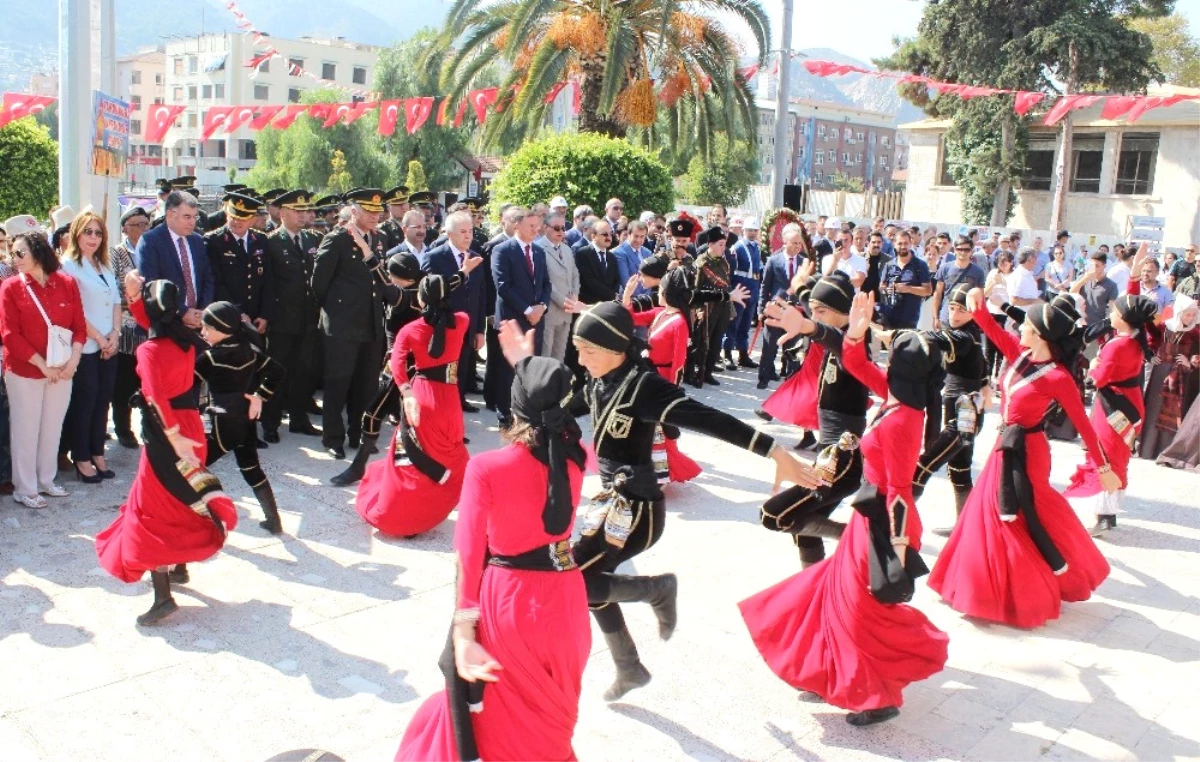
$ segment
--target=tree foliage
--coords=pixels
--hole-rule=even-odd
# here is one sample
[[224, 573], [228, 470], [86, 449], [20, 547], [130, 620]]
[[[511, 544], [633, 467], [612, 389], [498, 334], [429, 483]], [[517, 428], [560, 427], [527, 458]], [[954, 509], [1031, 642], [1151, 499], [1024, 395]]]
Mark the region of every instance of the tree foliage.
[[864, 193], [864, 183], [861, 177], [847, 175], [841, 172], [836, 172], [830, 178], [833, 190], [851, 193]]
[[408, 163], [406, 179], [405, 184], [408, 188], [410, 192], [424, 191], [429, 189], [424, 168], [421, 162], [414, 159]]
[[353, 187], [353, 180], [346, 168], [347, 162], [343, 152], [339, 149], [334, 149], [330, 161], [331, 173], [328, 180], [328, 189], [332, 192], [340, 195], [345, 193]]
[[32, 214], [40, 218], [46, 216], [51, 208], [58, 203], [58, 144], [50, 138], [48, 130], [31, 116], [11, 122], [0, 130], [0, 167], [5, 168], [0, 186], [0, 220], [19, 214]]
[[[362, 118], [349, 125], [339, 124], [326, 130], [318, 120], [303, 115], [285, 130], [266, 129], [259, 132], [256, 144], [258, 159], [247, 175], [246, 183], [258, 189], [273, 187], [304, 188], [316, 191], [328, 189], [331, 175], [330, 161], [336, 151], [340, 151], [345, 160], [344, 172], [349, 176], [350, 186], [387, 187], [396, 175], [381, 152], [377, 135], [377, 123], [374, 119]], [[305, 92], [301, 95], [303, 103], [333, 103], [343, 101], [345, 96], [339, 91], [325, 89]]]
[[[1169, 14], [1175, 0], [1025, 0], [1019, 3], [1000, 3], [989, 0], [944, 0], [927, 4], [915, 38], [899, 41], [899, 48], [891, 57], [875, 62], [879, 65], [956, 83], [1024, 90], [1040, 90], [1056, 96], [1068, 76], [1068, 49], [1073, 46], [1080, 57], [1076, 76], [1081, 90], [1137, 92], [1162, 74], [1151, 59], [1151, 39], [1128, 24], [1131, 19]], [[934, 117], [953, 120], [954, 126], [947, 135], [946, 154], [950, 175], [963, 189], [964, 216], [972, 223], [1011, 217], [1016, 195], [1006, 191], [1021, 177], [1027, 125], [1032, 117], [1020, 118], [1012, 110], [1012, 96], [989, 96], [984, 103], [947, 96], [931, 98], [928, 89], [918, 85], [902, 86], [902, 95]], [[980, 214], [988, 208], [1000, 214]]]
[[[497, 114], [485, 124], [484, 144], [495, 145], [500, 136], [513, 129], [532, 136], [540, 130], [551, 107], [544, 99], [555, 84], [577, 76], [581, 84], [580, 131], [623, 137], [631, 126], [653, 125], [661, 102], [671, 111], [690, 111], [711, 130], [723, 124], [732, 135], [732, 125], [739, 119], [751, 128], [755, 116], [753, 98], [744, 79], [737, 72], [742, 54], [737, 42], [718, 19], [748, 26], [756, 48], [754, 55], [762, 63], [769, 47], [769, 19], [758, 0], [710, 0], [691, 8], [675, 0], [508, 0], [494, 4], [483, 0], [455, 0], [435, 52], [453, 51], [442, 68], [441, 84], [455, 101], [477, 84], [478, 75], [500, 61], [508, 66]], [[714, 109], [714, 96], [720, 96], [729, 108]]]
[[1128, 21], [1131, 28], [1148, 36], [1153, 42], [1153, 61], [1163, 73], [1166, 83], [1186, 87], [1200, 87], [1200, 40], [1190, 34], [1187, 18], [1178, 13], [1169, 16], [1132, 18]]
[[564, 195], [571, 207], [585, 203], [599, 210], [610, 197], [620, 197], [632, 215], [646, 209], [665, 212], [673, 208], [674, 196], [671, 175], [665, 166], [646, 151], [625, 141], [595, 134], [562, 134], [529, 143], [507, 159], [505, 165], [491, 185], [491, 202], [509, 202], [527, 205], [546, 202], [557, 195]]
[[734, 141], [732, 145], [722, 132], [717, 138], [711, 156], [707, 159], [698, 152], [693, 153], [682, 181], [681, 196], [686, 203], [704, 206], [716, 204], [736, 206], [745, 201], [750, 187], [757, 179], [757, 156], [752, 144], [745, 141]]

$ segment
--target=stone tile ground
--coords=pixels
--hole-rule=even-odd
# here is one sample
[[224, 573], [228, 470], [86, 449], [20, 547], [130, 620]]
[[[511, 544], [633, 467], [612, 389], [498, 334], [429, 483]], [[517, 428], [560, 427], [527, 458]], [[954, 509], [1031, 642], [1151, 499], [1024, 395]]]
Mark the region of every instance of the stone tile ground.
[[[285, 537], [272, 539], [257, 528], [259, 510], [230, 457], [216, 468], [241, 508], [242, 522], [221, 555], [192, 569], [193, 584], [176, 590], [182, 610], [163, 627], [139, 632], [132, 620], [151, 600], [147, 583], [123, 585], [97, 568], [91, 538], [113, 518], [135, 467], [135, 453], [112, 448], [109, 459], [119, 478], [98, 488], [64, 481], [74, 494], [38, 513], [0, 502], [0, 753], [1, 760], [262, 760], [289, 749], [320, 746], [351, 760], [389, 760], [418, 703], [441, 686], [437, 665], [452, 607], [454, 515], [429, 535], [409, 541], [379, 537], [353, 513], [353, 490], [325, 487], [324, 480], [342, 467], [317, 450], [314, 439], [286, 435], [263, 456], [284, 513]], [[759, 659], [737, 613], [736, 602], [796, 571], [799, 565], [789, 540], [759, 528], [755, 514], [773, 478], [768, 463], [730, 447], [686, 434], [681, 446], [706, 468], [694, 483], [669, 487], [669, 523], [662, 543], [635, 563], [640, 573], [677, 572], [681, 579], [679, 631], [670, 643], [657, 642], [650, 610], [629, 606], [629, 619], [654, 682], [611, 705], [598, 698], [613, 675], [598, 629], [584, 687], [575, 750], [584, 760], [1139, 759], [1200, 759], [1200, 478], [1136, 460], [1121, 528], [1101, 543], [1114, 572], [1090, 602], [1066, 605], [1060, 619], [1032, 632], [965, 620], [921, 586], [914, 602], [951, 636], [946, 671], [908, 689], [901, 718], [866, 730], [849, 727], [838, 709], [801, 702]], [[742, 372], [698, 395], [748, 420], [762, 395]], [[954, 514], [948, 482], [939, 475], [920, 506], [926, 526], [944, 525]], [[470, 415], [467, 429], [475, 452], [498, 444], [489, 413]], [[1081, 456], [1078, 445], [1054, 443], [1055, 479], [1061, 486]], [[930, 533], [923, 552], [931, 563], [944, 542]], [[792, 443], [796, 432], [773, 424], [766, 429]]]

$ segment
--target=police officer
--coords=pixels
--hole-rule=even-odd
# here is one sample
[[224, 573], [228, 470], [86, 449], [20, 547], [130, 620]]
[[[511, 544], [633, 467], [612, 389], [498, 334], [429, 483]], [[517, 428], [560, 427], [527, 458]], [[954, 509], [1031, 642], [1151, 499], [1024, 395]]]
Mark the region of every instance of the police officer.
[[399, 185], [385, 192], [385, 199], [387, 210], [387, 217], [378, 227], [378, 234], [384, 238], [385, 251], [390, 251], [404, 242], [405, 238], [402, 223], [405, 213], [410, 209], [409, 196], [409, 189], [403, 185]]
[[738, 350], [736, 366], [745, 368], [758, 368], [757, 363], [750, 359], [749, 333], [757, 312], [761, 280], [762, 262], [759, 240], [760, 224], [756, 217], [747, 217], [743, 226], [743, 238], [733, 245], [727, 256], [733, 266], [732, 278], [734, 285], [742, 285], [750, 291], [750, 297], [745, 306], [737, 305], [734, 319], [730, 324], [724, 338], [724, 355], [730, 369], [735, 366], [731, 351]]
[[227, 221], [224, 226], [207, 234], [205, 241], [215, 283], [215, 300], [233, 303], [260, 336], [265, 334], [275, 306], [273, 286], [268, 264], [266, 235], [252, 228], [251, 224], [263, 204], [258, 198], [244, 193], [226, 193], [224, 209]]
[[[357, 188], [346, 193], [344, 199], [350, 206], [350, 218], [346, 225], [327, 234], [319, 245], [314, 266], [312, 286], [320, 311], [320, 329], [324, 336], [325, 360], [322, 441], [328, 453], [339, 459], [345, 459], [344, 442], [354, 449], [360, 444], [362, 412], [376, 391], [379, 365], [382, 361], [385, 341], [385, 307], [399, 300], [399, 290], [389, 281], [384, 264], [384, 240], [376, 230], [380, 216], [384, 213], [384, 190], [375, 188]], [[348, 414], [348, 432], [343, 410]]]
[[314, 436], [321, 433], [309, 420], [309, 406], [316, 383], [316, 352], [319, 346], [318, 325], [319, 310], [312, 287], [312, 278], [316, 253], [322, 237], [317, 231], [302, 228], [311, 208], [313, 197], [307, 190], [288, 191], [275, 199], [281, 208], [281, 225], [267, 236], [268, 269], [270, 273], [275, 304], [267, 336], [268, 353], [287, 371], [279, 392], [264, 405], [263, 423], [265, 441], [279, 442], [278, 430], [285, 409], [289, 417], [289, 432]]

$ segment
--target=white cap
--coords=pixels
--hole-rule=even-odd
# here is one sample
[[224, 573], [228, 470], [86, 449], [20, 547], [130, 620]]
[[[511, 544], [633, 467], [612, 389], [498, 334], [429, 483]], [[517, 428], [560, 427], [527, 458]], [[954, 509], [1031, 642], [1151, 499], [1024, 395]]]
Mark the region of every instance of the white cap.
[[841, 228], [841, 223], [840, 218], [836, 217], [830, 217], [825, 221], [825, 225], [826, 229], [833, 228]]
[[654, 220], [657, 215], [652, 211], [643, 211], [639, 216], [639, 221], [644, 223], [648, 223]]
[[568, 206], [568, 202], [562, 195], [554, 197], [549, 204], [550, 208], [560, 208], [566, 209]]
[[746, 218], [743, 223], [743, 229], [748, 230], [757, 230], [761, 229], [760, 220], [756, 217], [751, 216]]
[[52, 228], [56, 230], [62, 227], [70, 224], [76, 215], [74, 209], [69, 205], [63, 205], [51, 211]]
[[744, 227], [744, 222], [742, 216], [732, 216], [729, 220], [729, 227]]
[[35, 217], [31, 215], [17, 215], [8, 219], [3, 223], [3, 227], [8, 237], [11, 238], [19, 234], [41, 230]]

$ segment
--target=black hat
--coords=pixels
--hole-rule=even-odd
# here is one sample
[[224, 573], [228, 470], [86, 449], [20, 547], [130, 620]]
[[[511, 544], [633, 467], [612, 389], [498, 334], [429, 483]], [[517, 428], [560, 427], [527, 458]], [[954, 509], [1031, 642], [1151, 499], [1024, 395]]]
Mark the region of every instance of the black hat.
[[180, 298], [178, 288], [172, 281], [162, 279], [144, 282], [142, 289], [142, 299], [148, 319], [152, 326], [156, 324], [171, 322], [177, 319], [180, 306]]
[[625, 354], [632, 340], [634, 324], [630, 312], [617, 302], [610, 301], [598, 304], [581, 313], [577, 319], [572, 338], [597, 348], [616, 354]]
[[476, 196], [472, 196], [461, 199], [458, 203], [464, 204], [470, 212], [481, 210], [485, 206], [486, 202], [484, 199]]
[[1115, 306], [1122, 319], [1134, 328], [1139, 328], [1155, 320], [1158, 313], [1158, 304], [1154, 298], [1143, 295], [1124, 295], [1115, 300]]
[[407, 250], [395, 253], [387, 260], [387, 270], [390, 275], [402, 280], [420, 281], [424, 273], [421, 269], [418, 257]]
[[228, 193], [250, 191], [250, 195], [256, 193], [246, 185], [238, 183], [233, 183], [231, 184], [227, 184], [222, 187], [223, 192]]
[[408, 200], [411, 205], [432, 205], [434, 202], [434, 194], [429, 191], [419, 191], [409, 195]]
[[151, 217], [149, 211], [144, 207], [135, 204], [125, 211], [120, 218], [120, 223], [122, 226], [135, 217], [140, 216], [145, 217], [148, 221]]
[[796, 295], [802, 304], [807, 306], [812, 294], [813, 289], [820, 280], [820, 276], [814, 274], [809, 276], [800, 286], [797, 290]]
[[158, 194], [168, 194], [172, 189], [170, 179], [163, 178], [156, 181], [156, 185], [158, 189]]
[[251, 196], [239, 193], [229, 193], [224, 198], [226, 216], [242, 220], [254, 217], [263, 206], [263, 201]]
[[1068, 230], [1063, 229], [1058, 232], [1056, 236], [1056, 240], [1066, 237], [1066, 238], [1070, 238], [1070, 234]]
[[448, 304], [449, 287], [447, 279], [437, 274], [429, 274], [420, 280], [418, 292], [422, 306], [422, 318], [434, 329], [428, 347], [430, 358], [440, 358], [445, 351], [445, 334], [447, 326], [452, 321], [453, 316]]
[[314, 208], [313, 203], [314, 197], [309, 191], [302, 189], [295, 189], [279, 195], [274, 200], [274, 205], [298, 211], [309, 211]]
[[204, 325], [227, 334], [237, 334], [242, 323], [241, 312], [235, 305], [227, 301], [212, 302], [203, 312], [202, 321]]
[[384, 207], [384, 190], [377, 188], [355, 188], [343, 194], [342, 198], [344, 202], [357, 204], [363, 209], [368, 212], [382, 212]]
[[171, 189], [176, 190], [191, 190], [195, 188], [196, 180], [196, 176], [187, 175], [174, 178], [170, 182]]
[[920, 331], [902, 330], [897, 332], [889, 351], [889, 363], [887, 373], [889, 391], [901, 403], [919, 410], [925, 409], [930, 377], [942, 366], [941, 348]]
[[1080, 318], [1075, 300], [1071, 295], [1061, 294], [1049, 302], [1031, 306], [1027, 312], [1027, 319], [1031, 321], [1039, 335], [1049, 343], [1055, 344], [1081, 333]]
[[693, 234], [695, 230], [695, 223], [690, 220], [684, 219], [676, 219], [668, 223], [669, 232], [672, 237], [685, 237], [690, 238]]
[[386, 191], [385, 196], [385, 203], [390, 204], [400, 204], [409, 202], [409, 187], [402, 185], [398, 185]]
[[716, 242], [725, 240], [726, 233], [718, 226], [713, 226], [700, 233], [696, 240], [697, 245], [710, 244]]
[[318, 211], [323, 212], [330, 210], [336, 210], [341, 203], [339, 197], [335, 195], [328, 195], [318, 199], [314, 202], [314, 206]]
[[276, 199], [280, 196], [287, 192], [287, 188], [273, 188], [260, 194], [261, 199], [269, 205], [278, 205]]
[[738, 235], [730, 231], [725, 237], [727, 249], [730, 249], [740, 240]]
[[949, 299], [949, 304], [956, 304], [961, 307], [967, 308], [967, 294], [971, 291], [973, 287], [971, 283], [965, 282], [956, 285], [950, 292]]
[[659, 286], [659, 294], [664, 304], [680, 310], [687, 310], [691, 302], [692, 290], [687, 271], [682, 268], [678, 267], [668, 271]]
[[669, 262], [666, 257], [655, 255], [646, 258], [642, 260], [639, 266], [639, 272], [648, 277], [657, 278], [661, 279], [667, 274]]
[[854, 288], [848, 277], [840, 271], [836, 271], [830, 275], [824, 276], [813, 286], [810, 301], [814, 303], [819, 303], [839, 313], [848, 315], [853, 301], [854, 293]]

